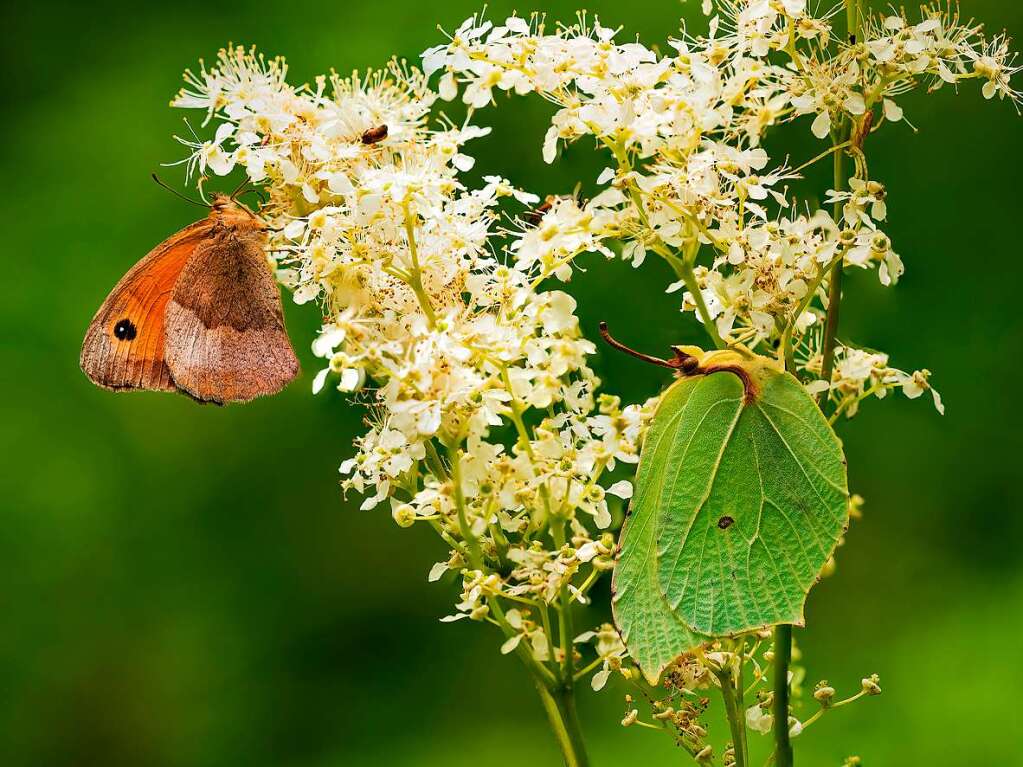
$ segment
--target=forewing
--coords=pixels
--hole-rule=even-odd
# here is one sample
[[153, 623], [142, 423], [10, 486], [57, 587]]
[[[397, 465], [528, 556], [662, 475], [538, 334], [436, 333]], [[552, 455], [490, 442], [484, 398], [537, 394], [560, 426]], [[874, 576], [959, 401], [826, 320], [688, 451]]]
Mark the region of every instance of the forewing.
[[199, 244], [210, 230], [211, 222], [204, 220], [185, 228], [160, 244], [129, 270], [113, 289], [94, 317], [86, 333], [80, 356], [80, 367], [95, 384], [114, 390], [144, 389], [174, 391], [176, 387], [165, 360], [165, 311], [177, 280]]

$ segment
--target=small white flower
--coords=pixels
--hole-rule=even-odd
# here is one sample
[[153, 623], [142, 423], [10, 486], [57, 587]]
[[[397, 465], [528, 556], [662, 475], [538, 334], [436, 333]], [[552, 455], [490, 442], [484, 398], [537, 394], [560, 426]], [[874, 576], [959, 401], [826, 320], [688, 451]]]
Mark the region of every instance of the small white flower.
[[745, 717], [747, 726], [753, 731], [765, 734], [770, 732], [773, 724], [773, 716], [765, 711], [758, 703], [746, 709]]

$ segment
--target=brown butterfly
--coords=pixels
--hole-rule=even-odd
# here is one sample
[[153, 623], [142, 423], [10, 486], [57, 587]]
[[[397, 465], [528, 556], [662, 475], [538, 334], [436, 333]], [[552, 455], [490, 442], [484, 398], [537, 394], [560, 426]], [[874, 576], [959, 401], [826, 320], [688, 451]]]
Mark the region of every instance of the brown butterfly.
[[182, 392], [200, 401], [218, 403], [242, 401], [279, 392], [298, 374], [299, 365], [285, 330], [279, 293], [265, 256], [266, 225], [244, 206], [225, 196], [217, 195], [207, 217], [174, 234], [150, 252], [123, 276], [99, 309], [87, 331], [80, 356], [81, 368], [96, 385], [115, 390], [141, 389]]

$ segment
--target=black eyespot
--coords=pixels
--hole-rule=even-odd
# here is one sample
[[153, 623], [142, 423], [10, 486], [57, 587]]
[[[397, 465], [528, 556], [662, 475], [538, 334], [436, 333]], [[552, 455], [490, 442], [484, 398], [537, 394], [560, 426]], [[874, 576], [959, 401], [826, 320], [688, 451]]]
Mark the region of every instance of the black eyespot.
[[717, 523], [718, 529], [725, 530], [733, 524], [734, 520], [732, 517], [726, 515], [720, 518]]
[[137, 336], [137, 330], [134, 324], [128, 319], [121, 319], [114, 327], [113, 331], [114, 335], [118, 340], [125, 341], [131, 341]]

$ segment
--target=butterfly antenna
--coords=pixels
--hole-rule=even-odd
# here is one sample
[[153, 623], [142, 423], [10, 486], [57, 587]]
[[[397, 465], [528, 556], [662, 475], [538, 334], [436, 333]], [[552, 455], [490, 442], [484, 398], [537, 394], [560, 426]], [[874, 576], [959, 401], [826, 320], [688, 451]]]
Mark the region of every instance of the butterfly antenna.
[[643, 353], [630, 348], [613, 337], [610, 333], [606, 322], [601, 321], [599, 324], [599, 331], [604, 341], [614, 348], [624, 353], [646, 362], [659, 366], [675, 370], [683, 368], [682, 356], [675, 360], [667, 360]]
[[233, 191], [229, 196], [232, 200], [236, 200], [240, 194], [244, 193], [246, 186], [250, 183], [248, 178], [245, 178]]
[[267, 199], [259, 189], [253, 186], [242, 190], [238, 195], [238, 199], [245, 194], [253, 194], [259, 206], [261, 207], [267, 203]]
[[192, 199], [165, 183], [156, 173], [152, 173], [151, 176], [155, 183], [159, 186], [170, 192], [177, 197], [191, 204], [205, 208], [209, 208], [209, 205]]

